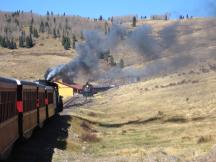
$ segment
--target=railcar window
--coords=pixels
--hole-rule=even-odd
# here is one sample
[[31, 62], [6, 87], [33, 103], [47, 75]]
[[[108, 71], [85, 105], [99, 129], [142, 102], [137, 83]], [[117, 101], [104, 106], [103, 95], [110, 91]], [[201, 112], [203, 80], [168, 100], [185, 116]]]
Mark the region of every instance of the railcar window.
[[23, 92], [23, 106], [24, 112], [26, 112], [36, 109], [36, 102], [37, 96], [36, 96], [37, 94], [35, 90], [27, 89], [26, 88]]
[[49, 103], [47, 104], [53, 104], [53, 92], [49, 92], [48, 95], [48, 101]]
[[39, 101], [40, 107], [44, 107], [45, 105], [45, 92], [39, 92]]
[[1, 123], [9, 119], [17, 114], [16, 105], [16, 91], [12, 91], [8, 92], [7, 91], [1, 92], [0, 90], [0, 123]]

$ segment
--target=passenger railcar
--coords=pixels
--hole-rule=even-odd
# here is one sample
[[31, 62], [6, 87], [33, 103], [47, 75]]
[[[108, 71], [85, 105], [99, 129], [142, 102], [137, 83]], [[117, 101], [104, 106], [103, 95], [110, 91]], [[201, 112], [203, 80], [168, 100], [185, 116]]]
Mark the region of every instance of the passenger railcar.
[[20, 136], [21, 136], [27, 139], [30, 138], [33, 131], [37, 126], [38, 122], [37, 115], [37, 109], [36, 105], [37, 101], [37, 84], [32, 82], [25, 81], [21, 81], [19, 85], [18, 86], [18, 96], [20, 104], [19, 106], [21, 107], [19, 113], [19, 124]]
[[5, 159], [9, 153], [14, 143], [18, 138], [19, 137], [18, 122], [18, 113], [16, 108], [17, 96], [17, 84], [16, 80], [7, 79], [3, 78], [0, 78], [0, 159]]
[[40, 128], [43, 127], [44, 124], [47, 118], [46, 107], [45, 101], [46, 102], [45, 86], [38, 84], [37, 85], [37, 105], [38, 125]]
[[55, 99], [54, 90], [54, 88], [49, 86], [46, 86], [46, 97], [45, 101], [46, 99], [47, 114], [47, 118], [50, 118], [55, 115], [56, 107], [54, 103]]
[[9, 79], [0, 77], [0, 160], [7, 158], [14, 143], [17, 139], [22, 138], [27, 139], [31, 137], [33, 130], [37, 127], [42, 127], [47, 119], [53, 117], [57, 113], [63, 110], [61, 98], [58, 93], [58, 86], [54, 83], [44, 81], [43, 85], [38, 82], [21, 81], [13, 79]]

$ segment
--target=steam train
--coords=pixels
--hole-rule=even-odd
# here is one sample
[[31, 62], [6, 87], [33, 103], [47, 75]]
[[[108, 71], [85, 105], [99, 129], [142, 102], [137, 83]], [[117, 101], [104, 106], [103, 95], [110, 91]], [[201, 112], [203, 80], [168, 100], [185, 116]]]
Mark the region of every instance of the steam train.
[[46, 81], [41, 80], [33, 82], [25, 81], [21, 81], [13, 79], [4, 78], [0, 77], [0, 160], [4, 160], [8, 157], [10, 152], [12, 149], [14, 143], [19, 139], [28, 139], [32, 136], [33, 130], [37, 127], [43, 127], [46, 120], [52, 117], [57, 113], [61, 112], [63, 110], [63, 106], [62, 102], [61, 97], [58, 92], [58, 85], [54, 83]]

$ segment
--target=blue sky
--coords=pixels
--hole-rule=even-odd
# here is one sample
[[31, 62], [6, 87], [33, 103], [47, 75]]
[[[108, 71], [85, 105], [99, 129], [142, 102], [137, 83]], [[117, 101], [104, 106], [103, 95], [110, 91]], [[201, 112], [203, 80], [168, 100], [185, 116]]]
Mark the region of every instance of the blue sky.
[[180, 14], [187, 14], [195, 16], [203, 17], [211, 15], [209, 8], [209, 1], [216, 1], [214, 0], [109, 0], [105, 1], [99, 0], [18, 0], [20, 1], [14, 0], [2, 0], [0, 7], [0, 10], [5, 11], [10, 11], [21, 10], [28, 11], [33, 10], [33, 12], [41, 14], [46, 14], [46, 11], [52, 11], [56, 14], [60, 14], [64, 13], [72, 15], [78, 15], [86, 17], [92, 17], [98, 18], [100, 14], [104, 17], [116, 16], [129, 15], [137, 15], [142, 16], [156, 14], [171, 13], [172, 17], [178, 16]]

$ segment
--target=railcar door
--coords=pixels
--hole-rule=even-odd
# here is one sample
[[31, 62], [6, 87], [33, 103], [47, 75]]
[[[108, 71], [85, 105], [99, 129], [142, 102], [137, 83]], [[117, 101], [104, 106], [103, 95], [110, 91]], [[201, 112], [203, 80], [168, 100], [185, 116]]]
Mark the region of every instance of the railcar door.
[[30, 138], [35, 127], [37, 127], [37, 109], [36, 105], [37, 101], [37, 85], [30, 82], [22, 82], [22, 88], [23, 112], [23, 137], [26, 138]]
[[38, 122], [39, 127], [43, 127], [44, 124], [46, 119], [46, 109], [45, 98], [46, 100], [45, 93], [45, 86], [40, 86], [39, 85], [37, 94], [38, 96], [38, 100], [37, 98], [38, 102], [38, 106], [37, 108], [39, 112], [39, 118], [38, 120], [39, 124]]
[[48, 102], [47, 100], [48, 104], [48, 116], [49, 118], [55, 115], [55, 111], [54, 96], [54, 91], [53, 87], [46, 87], [47, 93], [47, 98]]

